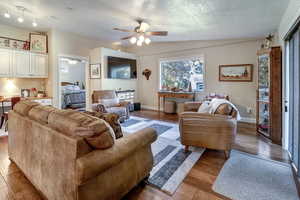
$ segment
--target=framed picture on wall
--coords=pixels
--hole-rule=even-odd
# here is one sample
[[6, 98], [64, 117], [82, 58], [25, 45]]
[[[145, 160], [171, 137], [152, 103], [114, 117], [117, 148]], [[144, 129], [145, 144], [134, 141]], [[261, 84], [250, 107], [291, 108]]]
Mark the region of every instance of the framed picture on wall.
[[253, 65], [251, 64], [238, 64], [236, 65], [220, 65], [219, 68], [219, 81], [236, 82], [252, 82], [253, 78]]
[[37, 33], [30, 33], [30, 51], [38, 53], [46, 53], [48, 52], [47, 35], [45, 35]]
[[90, 78], [93, 79], [100, 79], [101, 77], [101, 65], [100, 63], [98, 64], [91, 64], [90, 67]]

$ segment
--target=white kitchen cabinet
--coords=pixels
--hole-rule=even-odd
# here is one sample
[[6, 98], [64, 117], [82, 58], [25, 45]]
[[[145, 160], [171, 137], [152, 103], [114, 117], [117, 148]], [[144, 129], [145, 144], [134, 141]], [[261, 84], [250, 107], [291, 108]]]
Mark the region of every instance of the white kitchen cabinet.
[[10, 49], [6, 49], [2, 48], [4, 49], [0, 49], [0, 77], [9, 78], [47, 78], [48, 76], [48, 55], [44, 54], [32, 53], [28, 51], [14, 50]]
[[0, 49], [0, 77], [11, 77], [13, 76], [12, 65], [12, 51], [7, 49]]
[[48, 76], [48, 56], [44, 54], [42, 54], [30, 53], [31, 67], [31, 76], [36, 77], [43, 78], [47, 78]]
[[26, 78], [30, 76], [31, 74], [30, 57], [29, 53], [24, 51], [14, 51], [13, 57], [14, 75], [16, 77], [22, 77]]

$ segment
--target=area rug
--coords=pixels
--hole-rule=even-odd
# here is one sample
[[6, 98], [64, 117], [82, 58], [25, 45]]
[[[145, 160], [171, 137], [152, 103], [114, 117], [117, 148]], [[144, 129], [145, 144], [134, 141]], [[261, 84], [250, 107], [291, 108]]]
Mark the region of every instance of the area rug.
[[291, 168], [289, 164], [260, 158], [256, 156], [234, 150], [230, 158], [223, 167], [213, 186], [214, 191], [227, 197], [234, 200], [298, 200], [297, 190], [295, 185]]
[[174, 123], [170, 123], [156, 120], [151, 120], [134, 116], [122, 124], [122, 129], [125, 134], [130, 134], [142, 129], [148, 127], [154, 128], [157, 132], [158, 138], [152, 145], [152, 150], [154, 157], [154, 166], [150, 174], [148, 181], [148, 183], [170, 195], [174, 193], [196, 162], [198, 161], [205, 149], [199, 148], [190, 148], [190, 151], [186, 152], [184, 150], [184, 146], [180, 142], [180, 137], [179, 132], [178, 125]]

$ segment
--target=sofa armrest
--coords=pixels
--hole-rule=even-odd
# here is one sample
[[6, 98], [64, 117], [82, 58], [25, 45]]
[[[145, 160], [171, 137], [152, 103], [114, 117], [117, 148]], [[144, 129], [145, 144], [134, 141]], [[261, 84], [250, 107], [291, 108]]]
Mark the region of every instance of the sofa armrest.
[[155, 130], [151, 128], [145, 128], [135, 133], [127, 135], [119, 139], [117, 139], [115, 143], [111, 148], [103, 150], [95, 150], [77, 159], [76, 163], [77, 167], [77, 178], [78, 186], [91, 178], [95, 177], [103, 172], [108, 169], [116, 165], [127, 158], [131, 156], [134, 152], [138, 151], [144, 147], [148, 145], [150, 149], [151, 142], [152, 143], [157, 139], [157, 135]]
[[203, 102], [185, 102], [184, 105], [184, 111], [190, 111], [197, 112], [199, 108], [202, 103]]

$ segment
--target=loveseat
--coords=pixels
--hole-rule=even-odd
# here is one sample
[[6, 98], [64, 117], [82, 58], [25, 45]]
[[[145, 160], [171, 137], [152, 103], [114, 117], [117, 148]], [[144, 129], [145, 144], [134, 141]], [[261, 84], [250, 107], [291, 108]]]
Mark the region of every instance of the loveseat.
[[47, 106], [42, 106], [37, 103], [22, 101], [15, 106], [13, 111], [9, 112], [9, 121], [8, 125], [9, 135], [9, 159], [16, 164], [46, 200], [113, 200], [120, 199], [142, 180], [148, 176], [153, 166], [153, 156], [151, 150], [151, 143], [155, 141], [157, 137], [154, 129], [144, 129], [135, 133], [116, 139], [110, 134], [113, 132], [106, 122], [92, 116], [72, 110], [60, 110]]

